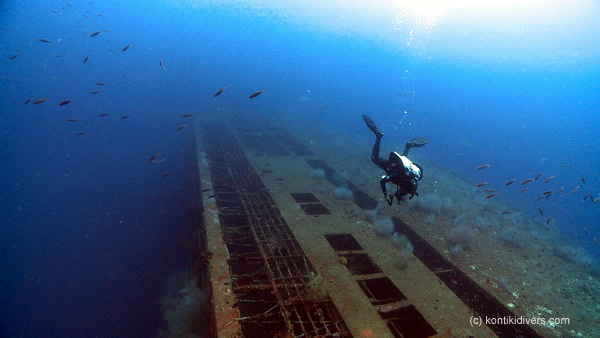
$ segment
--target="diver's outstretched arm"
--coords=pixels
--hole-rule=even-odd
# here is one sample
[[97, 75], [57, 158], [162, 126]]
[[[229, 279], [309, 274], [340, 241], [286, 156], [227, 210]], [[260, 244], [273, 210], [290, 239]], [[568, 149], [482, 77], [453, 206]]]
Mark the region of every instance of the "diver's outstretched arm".
[[393, 199], [393, 195], [389, 195], [387, 194], [386, 183], [390, 181], [390, 180], [389, 176], [383, 176], [383, 177], [380, 181], [380, 186], [387, 203], [391, 206], [392, 204]]

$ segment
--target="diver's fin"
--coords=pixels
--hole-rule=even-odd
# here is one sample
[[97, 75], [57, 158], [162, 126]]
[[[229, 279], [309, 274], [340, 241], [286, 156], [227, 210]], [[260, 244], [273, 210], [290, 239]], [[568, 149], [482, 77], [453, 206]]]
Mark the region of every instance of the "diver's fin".
[[379, 131], [374, 122], [368, 115], [364, 114], [362, 116], [369, 129], [374, 133], [375, 133], [377, 137], [379, 137], [383, 136], [383, 133]]
[[411, 146], [412, 147], [420, 147], [426, 145], [429, 141], [427, 138], [423, 137], [415, 137], [417, 138], [413, 138], [409, 143]]

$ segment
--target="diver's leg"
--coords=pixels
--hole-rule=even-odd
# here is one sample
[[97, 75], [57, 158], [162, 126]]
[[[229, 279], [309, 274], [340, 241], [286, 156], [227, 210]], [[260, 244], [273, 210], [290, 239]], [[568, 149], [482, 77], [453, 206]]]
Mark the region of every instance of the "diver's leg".
[[378, 135], [377, 135], [375, 143], [372, 150], [371, 159], [377, 166], [384, 170], [386, 169], [387, 165], [387, 160], [383, 159], [384, 158], [379, 157], [380, 147], [382, 136]]
[[409, 142], [407, 142], [405, 146], [404, 150], [402, 154], [402, 156], [407, 156], [411, 147], [412, 147], [412, 144]]

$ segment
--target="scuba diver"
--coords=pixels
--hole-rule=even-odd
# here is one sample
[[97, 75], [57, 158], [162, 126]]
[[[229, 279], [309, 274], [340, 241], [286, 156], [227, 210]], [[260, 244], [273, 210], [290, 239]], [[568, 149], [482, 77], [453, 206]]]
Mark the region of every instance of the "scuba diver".
[[[423, 178], [423, 170], [421, 166], [411, 161], [407, 157], [410, 148], [425, 146], [429, 141], [424, 137], [417, 137], [406, 143], [403, 153], [400, 155], [396, 152], [390, 152], [388, 161], [379, 157], [380, 145], [383, 133], [378, 130], [372, 119], [368, 116], [363, 114], [362, 116], [369, 129], [376, 135], [376, 140], [371, 155], [371, 159], [375, 164], [386, 172], [380, 181], [380, 186], [388, 205], [392, 205], [394, 196], [395, 196], [399, 205], [409, 194], [409, 200], [418, 195], [417, 190], [417, 182]], [[387, 194], [386, 185], [387, 182], [391, 182], [397, 186], [394, 195]]]

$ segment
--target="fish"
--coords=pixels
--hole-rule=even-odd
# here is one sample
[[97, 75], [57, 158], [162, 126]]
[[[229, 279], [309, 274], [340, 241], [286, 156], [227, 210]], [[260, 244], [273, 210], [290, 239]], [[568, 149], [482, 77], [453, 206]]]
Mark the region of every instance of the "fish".
[[184, 118], [188, 118], [193, 116], [193, 114], [182, 114], [181, 117]]
[[77, 122], [80, 120], [76, 119], [66, 119], [67, 122]]
[[214, 94], [214, 97], [216, 97], [222, 94], [223, 92], [226, 88], [227, 87], [224, 87], [220, 89]]
[[110, 48], [107, 49], [112, 53], [114, 53], [114, 50]]
[[554, 192], [551, 190], [547, 191], [546, 191], [541, 194], [545, 195], [551, 194]]
[[588, 197], [592, 197], [591, 200], [592, 199], [594, 198], [592, 196], [591, 193], [589, 193], [583, 198], [584, 202]]
[[172, 174], [168, 172], [166, 173], [165, 173], [161, 175], [162, 177], [166, 177], [171, 175]]
[[513, 210], [506, 210], [502, 212], [503, 215], [510, 214], [514, 212]]
[[258, 91], [250, 95], [249, 98], [250, 99], [254, 98], [265, 92], [267, 90], [262, 90]]
[[520, 190], [519, 193], [522, 193], [528, 190], [527, 188], [524, 188]]
[[483, 164], [485, 165], [481, 165], [476, 168], [478, 170], [486, 169], [487, 168], [491, 167], [491, 164]]
[[68, 104], [73, 101], [70, 99], [67, 100], [63, 101], [60, 103], [59, 102], [59, 106], [63, 106]]
[[534, 178], [529, 178], [525, 180], [520, 183], [521, 186], [531, 182], [535, 180]]
[[51, 43], [52, 42], [46, 39], [39, 38], [38, 40], [41, 42], [47, 43]]
[[94, 95], [100, 93], [100, 91], [94, 91], [90, 92], [90, 94]]
[[98, 117], [104, 117], [110, 115], [107, 113], [103, 113], [98, 115], [100, 116]]
[[551, 220], [552, 222], [552, 217], [549, 217], [546, 223], [547, 225], [550, 224]]
[[24, 104], [27, 104], [31, 102], [32, 100], [32, 98], [30, 98], [26, 100], [25, 99]]
[[102, 82], [96, 82], [95, 84], [100, 86], [104, 86], [106, 84]]
[[552, 193], [551, 193], [547, 195], [546, 194], [545, 199], [547, 199], [552, 196]]
[[160, 152], [158, 152], [154, 154], [148, 159], [147, 163], [151, 163], [156, 162], [157, 157], [160, 155]]
[[47, 98], [42, 98], [44, 99], [40, 99], [33, 101], [33, 104], [40, 104], [48, 100]]
[[94, 37], [100, 34], [102, 31], [97, 31], [93, 33], [90, 35], [90, 37]]
[[18, 57], [18, 55], [12, 55], [14, 56], [10, 56], [9, 59], [12, 60]]
[[119, 118], [123, 119], [126, 119], [132, 117], [131, 115], [124, 115]]
[[512, 179], [512, 180], [505, 183], [505, 184], [503, 185], [508, 186], [512, 184], [516, 181], [516, 179]]
[[564, 184], [563, 186], [561, 186], [557, 193], [560, 194], [561, 194], [564, 188]]
[[534, 180], [538, 180], [539, 178], [539, 176], [540, 178], [543, 173], [542, 172], [540, 173], [534, 177]]
[[123, 51], [121, 52], [127, 51], [130, 47], [132, 45], [129, 44], [127, 45], [121, 49]]
[[541, 200], [542, 197], [543, 199], [543, 195], [541, 195], [535, 200], [537, 201]]
[[549, 177], [544, 180], [543, 183], [547, 183], [554, 179], [554, 178], [557, 176], [553, 175]]
[[600, 195], [599, 197], [593, 198], [592, 201], [594, 203], [598, 202], [599, 200], [600, 202]]
[[482, 182], [484, 183], [479, 183], [475, 184], [475, 187], [481, 187], [485, 186], [489, 184], [488, 182]]
[[160, 68], [164, 71], [166, 71], [164, 64], [160, 58], [159, 60], [159, 64]]
[[542, 217], [543, 216], [544, 216], [543, 210], [542, 209], [538, 207], [538, 210]]
[[580, 187], [578, 186], [576, 186], [572, 192], [572, 194], [576, 194], [578, 191]]
[[80, 136], [87, 134], [86, 132], [80, 132], [75, 135]]
[[489, 193], [498, 191], [495, 189], [483, 189], [484, 192], [489, 192]]
[[580, 179], [584, 185], [585, 183], [586, 185], [586, 180], [585, 182], [584, 178], [580, 178]]
[[84, 65], [87, 61], [88, 61], [89, 57], [90, 56], [86, 56], [83, 60]]
[[484, 197], [487, 199], [491, 198], [497, 195], [497, 193], [494, 193], [490, 194]]
[[204, 189], [200, 192], [206, 192], [212, 190], [212, 188], [206, 188], [208, 189]]
[[174, 130], [179, 131], [187, 127], [187, 125], [185, 124], [183, 124], [179, 126]]

